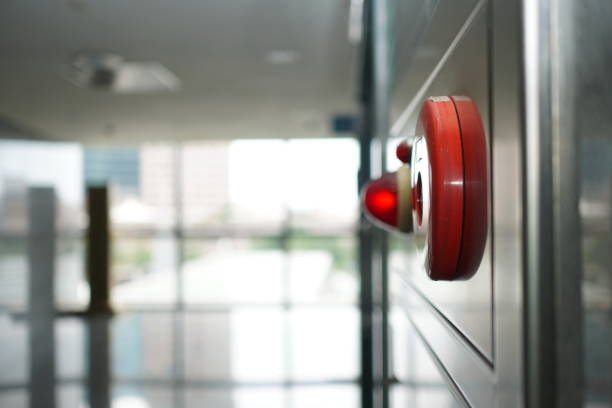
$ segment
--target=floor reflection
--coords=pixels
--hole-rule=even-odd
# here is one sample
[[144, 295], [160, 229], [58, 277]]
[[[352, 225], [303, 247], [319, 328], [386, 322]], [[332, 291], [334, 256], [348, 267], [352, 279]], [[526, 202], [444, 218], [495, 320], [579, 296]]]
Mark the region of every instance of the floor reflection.
[[93, 317], [70, 316], [51, 319], [52, 324], [18, 315], [0, 314], [0, 365], [6, 369], [0, 370], [0, 408], [158, 408], [184, 408], [208, 406], [218, 408], [311, 408], [315, 407], [354, 408], [359, 407], [358, 376], [358, 314], [355, 308], [347, 306], [327, 307], [303, 306], [294, 308], [279, 309], [274, 307], [238, 308], [223, 310], [174, 312], [145, 311], [120, 313], [112, 317]]

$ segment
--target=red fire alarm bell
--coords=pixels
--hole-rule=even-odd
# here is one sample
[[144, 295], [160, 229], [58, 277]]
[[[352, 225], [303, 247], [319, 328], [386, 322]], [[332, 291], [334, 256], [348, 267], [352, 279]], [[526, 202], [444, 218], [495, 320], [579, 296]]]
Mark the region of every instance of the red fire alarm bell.
[[[480, 116], [474, 103], [467, 97], [434, 97], [425, 101], [421, 110], [416, 132], [411, 149], [407, 144], [398, 146], [397, 155], [405, 163], [410, 161], [412, 169], [406, 164], [396, 173], [389, 173], [365, 186], [363, 195], [366, 213], [386, 226], [404, 232], [411, 232], [414, 224], [415, 241], [424, 258], [424, 267], [432, 280], [466, 279], [472, 276], [479, 267], [485, 247], [488, 227], [488, 173], [486, 140]], [[406, 199], [410, 202], [412, 221], [406, 229]], [[406, 193], [406, 170], [409, 174], [410, 191]]]

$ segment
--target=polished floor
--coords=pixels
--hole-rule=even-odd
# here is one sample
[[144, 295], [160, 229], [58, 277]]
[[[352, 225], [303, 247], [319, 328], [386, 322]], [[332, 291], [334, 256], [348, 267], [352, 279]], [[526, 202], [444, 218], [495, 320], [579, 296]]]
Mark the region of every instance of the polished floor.
[[184, 408], [194, 407], [237, 408], [355, 408], [359, 406], [358, 369], [358, 314], [356, 309], [348, 306], [284, 308], [260, 306], [256, 307], [182, 312], [136, 311], [118, 313], [111, 317], [60, 316], [45, 320], [7, 313], [0, 316], [0, 408], [40, 407], [51, 408]]

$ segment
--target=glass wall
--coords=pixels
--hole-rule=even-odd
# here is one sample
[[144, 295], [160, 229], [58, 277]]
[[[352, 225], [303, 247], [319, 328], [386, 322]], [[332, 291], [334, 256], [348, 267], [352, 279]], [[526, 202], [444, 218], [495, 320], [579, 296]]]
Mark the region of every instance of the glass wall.
[[[229, 397], [235, 406], [252, 406], [248, 401], [295, 406], [330, 399], [347, 407], [357, 405], [359, 317], [357, 303], [356, 240], [358, 143], [348, 139], [248, 140], [142, 144], [135, 146], [101, 146], [28, 142], [3, 142], [0, 149], [0, 304], [6, 313], [0, 314], [0, 362], [16, 368], [0, 376], [0, 405], [20, 407], [27, 403], [26, 385], [34, 373], [29, 372], [28, 324], [22, 317], [28, 303], [27, 230], [27, 188], [36, 185], [56, 187], [58, 215], [55, 290], [56, 308], [65, 311], [83, 310], [87, 305], [89, 293], [84, 271], [84, 193], [86, 185], [109, 184], [111, 193], [112, 263], [112, 302], [120, 313], [111, 319], [99, 321], [63, 315], [55, 321], [55, 352], [58, 407], [78, 406], [88, 400], [87, 377], [110, 375], [108, 397], [121, 406], [196, 406], [200, 400], [223, 403]], [[33, 163], [31, 169], [23, 166], [24, 159]], [[288, 381], [298, 387], [283, 388]]]
[[[179, 145], [161, 144], [142, 145], [135, 149], [137, 156], [131, 155], [139, 180], [121, 174], [108, 174], [113, 190], [112, 206], [113, 244], [113, 302], [120, 307], [143, 307], [154, 306], [191, 307], [260, 304], [318, 303], [355, 304], [357, 291], [354, 249], [354, 231], [357, 212], [357, 143], [351, 139], [303, 140], [240, 140], [229, 142], [190, 142]], [[98, 158], [105, 156], [99, 151], [88, 156]]]

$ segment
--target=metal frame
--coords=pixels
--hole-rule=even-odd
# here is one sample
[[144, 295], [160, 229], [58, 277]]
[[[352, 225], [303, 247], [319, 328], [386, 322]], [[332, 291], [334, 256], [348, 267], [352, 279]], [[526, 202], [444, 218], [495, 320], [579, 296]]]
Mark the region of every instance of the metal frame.
[[[374, 404], [373, 396], [374, 386], [373, 324], [372, 317], [373, 308], [372, 275], [373, 231], [364, 215], [361, 211], [359, 216], [358, 243], [358, 261], [360, 288], [359, 298], [360, 312], [360, 372], [361, 396], [360, 400], [362, 408], [373, 408]], [[358, 186], [360, 190], [369, 180], [372, 174], [371, 151], [373, 120], [373, 100], [372, 95], [373, 89], [372, 82], [373, 58], [372, 21], [371, 13], [372, 5], [372, 0], [365, 0], [363, 7], [363, 28], [362, 32], [359, 88], [360, 114], [359, 142], [360, 150], [360, 166], [358, 174]]]
[[556, 405], [556, 387], [555, 374], [557, 370], [554, 355], [550, 350], [555, 343], [554, 294], [553, 245], [552, 182], [552, 149], [550, 107], [550, 22], [548, 18], [550, 13], [548, 1], [525, 1], [523, 5], [523, 15], [524, 107], [525, 112], [524, 139], [525, 168], [523, 181], [525, 214], [524, 213], [525, 231], [524, 237], [525, 305], [525, 360], [526, 398], [527, 406], [539, 407], [546, 403]]
[[[523, 251], [534, 249], [522, 247], [525, 240], [523, 218], [523, 196], [530, 193], [523, 190], [525, 170], [523, 160], [525, 149], [523, 117], [522, 25], [521, 3], [501, 0], [476, 2], [466, 24], [478, 18], [479, 24], [485, 21], [489, 57], [487, 63], [489, 71], [488, 100], [490, 133], [492, 137], [491, 146], [492, 187], [491, 197], [494, 228], [491, 237], [491, 255], [493, 271], [492, 290], [493, 326], [493, 360], [489, 362], [479, 356], [436, 310], [423, 293], [419, 293], [408, 280], [402, 288], [405, 294], [403, 307], [409, 320], [447, 380], [449, 390], [455, 394], [458, 403], [466, 406], [487, 407], [496, 406], [505, 407], [524, 405], [523, 335], [524, 299]], [[413, 116], [414, 112], [401, 115], [394, 129], [405, 128], [408, 116]], [[433, 84], [440, 69], [437, 65], [426, 84]], [[421, 102], [413, 100], [407, 110], [413, 110]], [[451, 46], [460, 42], [456, 37]]]
[[[386, 233], [372, 227], [361, 213], [359, 232], [360, 303], [361, 317], [361, 408], [388, 407], [389, 370], [388, 365], [388, 290], [387, 267], [388, 238]], [[358, 183], [360, 190], [370, 178], [381, 174], [386, 166], [385, 146], [388, 135], [389, 120], [388, 109], [390, 82], [390, 48], [388, 31], [389, 21], [387, 0], [370, 0], [364, 2], [364, 32], [361, 51], [362, 59], [360, 86], [361, 118], [360, 139], [360, 169]]]
[[574, 67], [574, 3], [566, 0], [523, 1], [523, 26], [525, 110], [525, 148], [526, 162], [524, 182], [525, 188], [525, 236], [526, 352], [525, 356], [526, 402], [529, 407], [551, 406], [568, 407], [582, 405], [582, 317], [580, 233], [580, 218], [578, 210], [579, 184], [577, 152], [578, 139], [574, 127], [575, 102]]
[[[578, 207], [579, 183], [579, 163], [575, 158], [579, 145], [574, 130], [574, 98], [573, 3], [568, 0], [543, 0], [515, 2], [489, 0], [484, 3], [488, 9], [490, 130], [491, 135], [493, 223], [492, 246], [494, 276], [493, 283], [493, 359], [489, 367], [475, 362], [462, 337], [454, 331], [424, 294], [407, 281], [404, 289], [411, 294], [406, 297], [404, 307], [407, 315], [460, 402], [467, 406], [578, 406], [582, 400], [582, 324], [580, 246], [576, 239], [581, 234]], [[423, 96], [418, 92], [394, 126], [394, 134], [399, 134]], [[420, 90], [434, 82], [444, 57]], [[461, 376], [461, 372], [471, 372], [471, 380]]]

